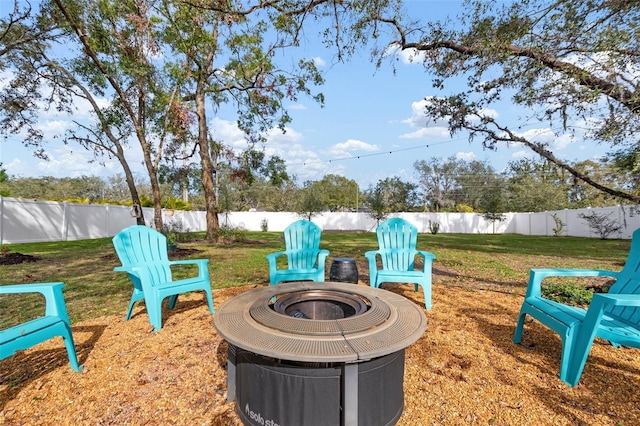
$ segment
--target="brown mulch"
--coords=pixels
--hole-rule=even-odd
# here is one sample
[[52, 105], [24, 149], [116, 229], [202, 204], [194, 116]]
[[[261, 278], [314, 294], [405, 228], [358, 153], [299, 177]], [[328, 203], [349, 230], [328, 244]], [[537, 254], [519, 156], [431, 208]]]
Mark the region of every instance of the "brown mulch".
[[[640, 425], [640, 353], [637, 349], [614, 348], [602, 341], [595, 342], [579, 386], [570, 388], [558, 379], [560, 341], [557, 335], [536, 322], [528, 321], [522, 345], [511, 342], [522, 296], [491, 290], [477, 290], [435, 285], [433, 291], [433, 310], [427, 313], [428, 325], [424, 336], [406, 350], [405, 375], [405, 408], [398, 425]], [[73, 331], [83, 372], [75, 373], [69, 367], [62, 340], [56, 338], [0, 362], [0, 425], [156, 425], [172, 424], [197, 425], [239, 425], [234, 404], [226, 402], [226, 344], [216, 332], [201, 292], [182, 297], [173, 313], [165, 310], [162, 331], [153, 334], [143, 305], [137, 307], [131, 321], [124, 321], [124, 315], [109, 316], [74, 324]], [[213, 290], [216, 309], [229, 298], [254, 287]], [[404, 295], [419, 304], [423, 303], [420, 293], [414, 293], [411, 285], [387, 285], [387, 289]]]

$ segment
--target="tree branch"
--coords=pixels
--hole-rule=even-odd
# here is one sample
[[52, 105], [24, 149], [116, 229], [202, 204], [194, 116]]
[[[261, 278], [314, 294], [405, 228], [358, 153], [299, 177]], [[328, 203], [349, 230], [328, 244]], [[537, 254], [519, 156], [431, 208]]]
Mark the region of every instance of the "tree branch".
[[493, 125], [500, 133], [483, 126], [475, 125], [469, 123], [463, 124], [463, 127], [473, 132], [483, 133], [489, 138], [495, 141], [508, 142], [519, 142], [526, 146], [544, 158], [561, 168], [567, 171], [576, 178], [597, 189], [610, 195], [636, 203], [640, 203], [640, 197], [604, 186], [596, 182], [584, 174], [559, 159], [550, 151], [545, 149], [543, 145], [534, 143], [523, 137], [519, 136], [514, 133], [506, 126], [501, 126], [492, 118], [484, 116], [480, 116], [476, 114], [484, 123]]

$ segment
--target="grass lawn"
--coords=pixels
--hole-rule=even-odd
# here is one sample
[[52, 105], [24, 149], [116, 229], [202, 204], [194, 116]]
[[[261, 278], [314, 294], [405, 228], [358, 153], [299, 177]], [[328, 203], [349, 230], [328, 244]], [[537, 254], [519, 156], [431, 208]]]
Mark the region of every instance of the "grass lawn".
[[[572, 388], [559, 381], [560, 338], [537, 321], [528, 320], [521, 345], [512, 341], [517, 316], [531, 267], [576, 267], [620, 270], [629, 250], [629, 240], [488, 235], [420, 234], [418, 248], [437, 254], [433, 267], [433, 309], [427, 312], [428, 330], [406, 350], [404, 372], [404, 409], [397, 426], [432, 425], [640, 425], [640, 398], [636, 389], [640, 376], [640, 360], [637, 349], [613, 348], [605, 341], [594, 344], [580, 384]], [[132, 288], [125, 274], [112, 272], [118, 263], [109, 239], [87, 241], [10, 245], [9, 251], [38, 257], [37, 262], [0, 266], [3, 284], [44, 281], [65, 281], [65, 300], [74, 325], [74, 341], [83, 373], [71, 371], [61, 339], [52, 339], [0, 362], [0, 424], [149, 425], [186, 424], [241, 426], [235, 402], [227, 401], [227, 344], [217, 332], [201, 291], [182, 296], [174, 310], [165, 309], [162, 331], [152, 333], [144, 306], [137, 306], [130, 322], [124, 319]], [[248, 232], [244, 241], [217, 246], [196, 240], [180, 244], [181, 250], [169, 254], [209, 259], [215, 308], [238, 294], [268, 284], [266, 254], [283, 248], [281, 233]], [[333, 257], [355, 257], [362, 286], [368, 283], [369, 274], [364, 252], [378, 247], [373, 233], [323, 232], [322, 247], [331, 251], [326, 273]], [[43, 307], [36, 299], [0, 297], [0, 328], [41, 314]], [[423, 307], [422, 294], [408, 284], [385, 287]]]
[[[616, 270], [622, 269], [629, 247], [630, 240], [607, 240], [573, 237], [544, 237], [509, 234], [493, 235], [467, 234], [420, 234], [417, 248], [433, 252], [437, 257], [433, 265], [433, 284], [489, 289], [524, 294], [529, 269], [533, 267], [580, 267]], [[38, 261], [11, 265], [1, 265], [1, 284], [62, 281], [66, 283], [64, 294], [71, 321], [76, 322], [116, 313], [124, 313], [128, 304], [132, 288], [126, 274], [113, 272], [113, 268], [119, 265], [110, 238], [91, 240], [4, 245], [9, 253], [18, 253], [35, 256]], [[246, 232], [244, 240], [227, 244], [209, 244], [200, 239], [180, 243], [181, 249], [191, 249], [188, 258], [210, 258], [209, 268], [213, 288], [268, 284], [268, 267], [265, 254], [283, 249], [282, 233], [272, 232]], [[324, 231], [321, 246], [331, 251], [326, 267], [327, 273], [333, 257], [351, 257], [356, 259], [361, 279], [368, 280], [368, 266], [364, 257], [364, 252], [377, 248], [375, 233], [341, 232]], [[44, 305], [38, 295], [1, 295], [0, 300], [0, 329], [42, 315]], [[176, 271], [186, 274], [192, 271]]]

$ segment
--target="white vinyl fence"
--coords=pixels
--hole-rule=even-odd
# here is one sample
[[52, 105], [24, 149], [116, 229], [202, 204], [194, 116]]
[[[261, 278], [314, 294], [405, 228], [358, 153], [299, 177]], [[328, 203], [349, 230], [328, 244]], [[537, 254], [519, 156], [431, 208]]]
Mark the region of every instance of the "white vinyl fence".
[[[128, 206], [80, 204], [0, 197], [0, 244], [53, 241], [75, 240], [111, 237], [124, 227], [135, 224], [136, 220]], [[634, 230], [640, 227], [640, 210], [634, 206], [618, 206], [609, 208], [566, 210], [534, 213], [506, 213], [504, 221], [494, 223], [475, 213], [397, 213], [390, 216], [402, 217], [416, 225], [421, 233], [430, 233], [429, 223], [440, 223], [439, 233], [477, 233], [481, 234], [510, 233], [529, 235], [554, 235], [555, 222], [553, 215], [557, 215], [563, 223], [562, 235], [589, 237], [598, 237], [579, 215], [593, 212], [618, 222], [622, 227], [621, 231], [610, 236], [610, 238], [630, 239]], [[281, 231], [292, 222], [300, 218], [297, 214], [278, 212], [232, 212], [219, 215], [221, 225], [259, 231], [265, 222], [269, 231]], [[373, 232], [377, 223], [365, 213], [339, 213], [325, 212], [312, 218], [323, 230], [354, 231]], [[168, 226], [174, 225], [185, 231], [202, 231], [206, 229], [205, 212], [163, 210], [163, 220]], [[147, 224], [153, 225], [153, 209], [145, 208], [144, 213]]]

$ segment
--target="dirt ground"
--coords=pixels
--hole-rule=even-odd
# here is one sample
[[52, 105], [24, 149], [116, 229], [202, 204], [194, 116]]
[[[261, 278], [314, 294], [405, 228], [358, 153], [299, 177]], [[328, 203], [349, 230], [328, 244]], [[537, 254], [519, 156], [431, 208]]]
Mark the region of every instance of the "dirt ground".
[[[428, 325], [425, 334], [406, 350], [404, 385], [405, 407], [399, 425], [640, 425], [640, 353], [637, 349], [614, 348], [602, 341], [595, 342], [579, 385], [571, 389], [559, 380], [560, 340], [556, 334], [531, 320], [526, 324], [523, 344], [517, 345], [511, 341], [522, 296], [487, 290], [475, 290], [435, 285], [433, 291], [433, 310], [427, 313]], [[56, 338], [0, 362], [0, 425], [239, 425], [234, 404], [226, 402], [226, 344], [216, 332], [202, 293], [194, 293], [180, 298], [175, 311], [164, 311], [162, 331], [153, 334], [143, 305], [138, 305], [131, 321], [124, 321], [124, 315], [104, 317], [72, 325], [83, 373], [77, 373], [70, 369], [61, 338]], [[253, 288], [248, 287], [214, 290], [215, 309], [233, 296]], [[404, 295], [422, 306], [421, 293], [414, 293], [412, 285], [387, 285], [387, 289]]]
[[24, 263], [31, 262], [35, 262], [39, 260], [38, 256], [26, 255], [21, 253], [15, 252], [8, 252], [4, 253], [0, 253], [0, 265], [11, 265]]

